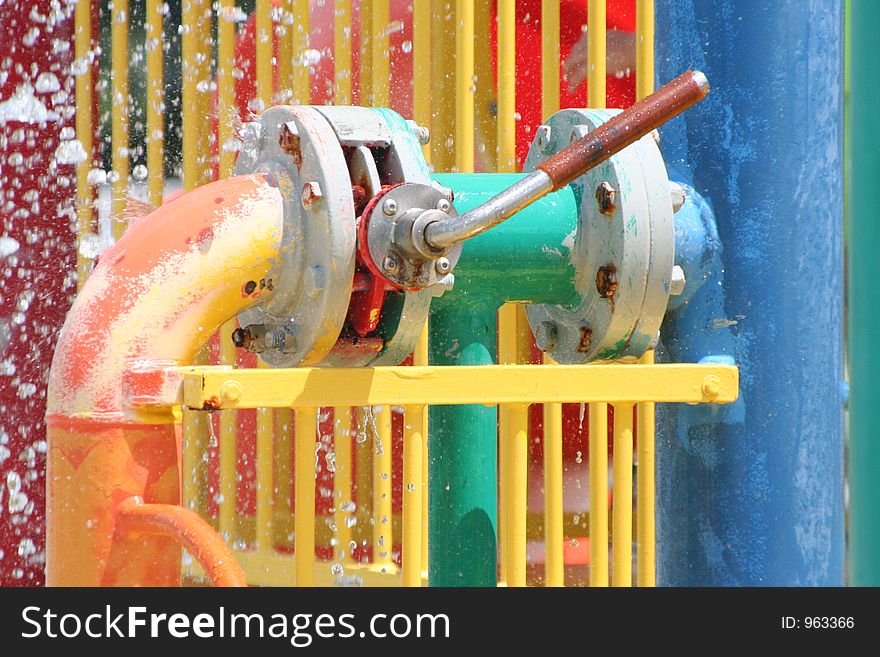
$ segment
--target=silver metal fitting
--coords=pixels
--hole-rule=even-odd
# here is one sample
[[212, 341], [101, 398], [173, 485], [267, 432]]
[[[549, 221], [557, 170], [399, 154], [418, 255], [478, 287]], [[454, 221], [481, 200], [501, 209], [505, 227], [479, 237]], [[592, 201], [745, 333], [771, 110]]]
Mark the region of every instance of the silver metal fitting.
[[448, 214], [451, 208], [451, 203], [445, 198], [439, 199], [436, 205], [436, 209], [440, 210], [440, 211]]
[[397, 271], [399, 265], [397, 259], [392, 256], [388, 256], [384, 258], [382, 265], [385, 271], [389, 273]]
[[382, 209], [385, 215], [389, 216], [393, 216], [397, 212], [398, 208], [397, 202], [392, 198], [386, 198], [382, 205]]
[[445, 257], [439, 257], [435, 262], [435, 268], [438, 274], [444, 275], [450, 272], [451, 268], [451, 263], [449, 259]]
[[686, 284], [686, 278], [683, 270], [678, 264], [673, 267], [669, 288], [669, 294], [672, 296], [678, 296], [682, 294]]

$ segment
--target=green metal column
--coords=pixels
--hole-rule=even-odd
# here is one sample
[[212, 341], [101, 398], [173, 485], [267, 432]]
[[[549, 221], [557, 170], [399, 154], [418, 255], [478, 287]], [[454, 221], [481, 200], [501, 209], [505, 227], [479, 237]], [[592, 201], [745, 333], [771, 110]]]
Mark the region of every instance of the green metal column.
[[850, 494], [849, 537], [849, 575], [851, 585], [880, 586], [880, 411], [878, 379], [880, 375], [880, 342], [878, 332], [880, 324], [880, 170], [880, 52], [875, 43], [880, 28], [880, 4], [874, 0], [854, 0], [851, 4], [851, 88], [851, 189], [849, 245], [849, 325], [850, 421], [849, 470]]
[[[569, 187], [538, 201], [504, 223], [464, 243], [461, 258], [455, 270], [455, 287], [432, 304], [429, 358], [433, 365], [490, 365], [496, 362], [496, 325], [498, 308], [506, 301], [563, 304], [575, 298], [575, 271], [570, 258], [577, 224], [578, 208], [572, 191]], [[473, 406], [432, 406], [429, 411], [429, 582], [431, 586], [496, 586], [497, 569], [497, 407]], [[502, 174], [452, 174], [437, 176], [438, 181], [455, 191], [454, 206], [461, 213], [483, 202], [514, 183], [521, 176]]]

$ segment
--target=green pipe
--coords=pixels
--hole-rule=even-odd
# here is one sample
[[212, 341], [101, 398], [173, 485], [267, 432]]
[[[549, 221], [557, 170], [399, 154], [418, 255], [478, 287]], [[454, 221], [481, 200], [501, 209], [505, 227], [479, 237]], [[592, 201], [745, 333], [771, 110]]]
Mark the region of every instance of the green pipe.
[[850, 501], [849, 518], [849, 579], [851, 584], [861, 586], [880, 586], [880, 474], [880, 409], [877, 380], [880, 370], [880, 350], [877, 338], [877, 328], [880, 324], [880, 260], [876, 257], [880, 249], [880, 112], [880, 84], [876, 75], [880, 67], [880, 50], [876, 46], [876, 36], [880, 28], [880, 3], [864, 1], [851, 2], [851, 78], [850, 82], [851, 122], [851, 183], [849, 240], [849, 319], [850, 425], [849, 470]]
[[[481, 406], [431, 406], [429, 412], [429, 580], [430, 586], [494, 586], [496, 582], [497, 478], [496, 408]], [[496, 308], [488, 300], [486, 304], [462, 305], [445, 304], [431, 315], [430, 363], [443, 365], [487, 365], [495, 362], [496, 342]]]
[[[456, 282], [452, 295], [459, 302], [473, 295], [482, 300], [488, 297], [503, 302], [567, 304], [575, 300], [574, 278], [575, 272], [570, 257], [577, 225], [578, 209], [573, 191], [568, 186], [539, 200], [495, 228], [464, 242], [461, 258], [454, 271]], [[437, 181], [455, 191], [454, 206], [460, 214], [477, 206], [522, 178], [525, 174], [447, 174], [434, 176]]]
[[[455, 269], [455, 288], [433, 302], [430, 323], [430, 363], [440, 365], [488, 365], [496, 362], [497, 309], [505, 302], [565, 304], [576, 300], [575, 271], [570, 259], [579, 210], [569, 187], [536, 202], [502, 224], [464, 243], [462, 255]], [[495, 586], [497, 574], [497, 407], [473, 406], [431, 406], [429, 412], [429, 582], [431, 586]], [[455, 191], [454, 205], [460, 214], [477, 205], [514, 183], [521, 176], [502, 174], [451, 174], [436, 176], [437, 181]]]

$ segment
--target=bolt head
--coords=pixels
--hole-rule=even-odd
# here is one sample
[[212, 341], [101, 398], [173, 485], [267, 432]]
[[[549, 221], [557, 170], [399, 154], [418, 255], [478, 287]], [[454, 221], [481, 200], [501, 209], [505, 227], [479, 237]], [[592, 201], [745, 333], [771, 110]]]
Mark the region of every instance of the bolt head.
[[451, 263], [449, 259], [445, 257], [439, 257], [435, 262], [435, 269], [438, 274], [443, 275], [447, 274], [451, 269]]
[[285, 153], [292, 154], [300, 150], [300, 141], [295, 123], [290, 121], [282, 124], [279, 130], [279, 146]]
[[607, 181], [603, 181], [597, 188], [595, 193], [598, 207], [600, 213], [606, 216], [611, 216], [616, 208], [615, 199], [616, 201], [616, 192], [612, 186]]
[[308, 208], [316, 201], [323, 197], [323, 193], [318, 182], [308, 182], [304, 184], [301, 195], [301, 200], [304, 208]]
[[436, 208], [442, 212], [449, 213], [452, 207], [450, 202], [446, 198], [442, 198], [437, 201]]
[[684, 204], [686, 196], [685, 192], [681, 185], [670, 181], [670, 197], [674, 214], [678, 212]]
[[398, 205], [396, 200], [392, 198], [386, 198], [382, 205], [382, 209], [384, 213], [388, 216], [392, 216], [396, 213], [398, 209]]
[[230, 402], [234, 402], [240, 399], [243, 393], [243, 389], [240, 383], [234, 380], [228, 380], [221, 386], [221, 398], [225, 401]]
[[669, 294], [672, 296], [678, 296], [683, 293], [686, 283], [686, 279], [683, 270], [680, 266], [676, 265], [673, 268], [669, 288]]
[[613, 298], [618, 288], [619, 283], [616, 277], [616, 267], [613, 263], [601, 267], [597, 270], [596, 281], [597, 292], [601, 298]]
[[398, 268], [398, 262], [396, 258], [392, 256], [386, 256], [383, 261], [383, 269], [387, 272], [395, 272]]
[[717, 375], [711, 374], [704, 377], [701, 388], [702, 390], [703, 398], [707, 401], [711, 401], [717, 399], [720, 395], [722, 391], [722, 384], [721, 380]]

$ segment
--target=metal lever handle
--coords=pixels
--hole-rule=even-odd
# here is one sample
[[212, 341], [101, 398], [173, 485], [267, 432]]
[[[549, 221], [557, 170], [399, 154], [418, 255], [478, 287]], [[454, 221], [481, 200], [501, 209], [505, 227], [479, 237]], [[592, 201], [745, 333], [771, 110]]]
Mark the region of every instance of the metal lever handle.
[[581, 175], [698, 102], [707, 95], [710, 89], [706, 76], [701, 71], [687, 71], [543, 162], [536, 170], [490, 200], [457, 217], [435, 221], [424, 227], [423, 239], [429, 250], [442, 251], [457, 243], [480, 234], [502, 222], [520, 210], [549, 193], [565, 186]]

